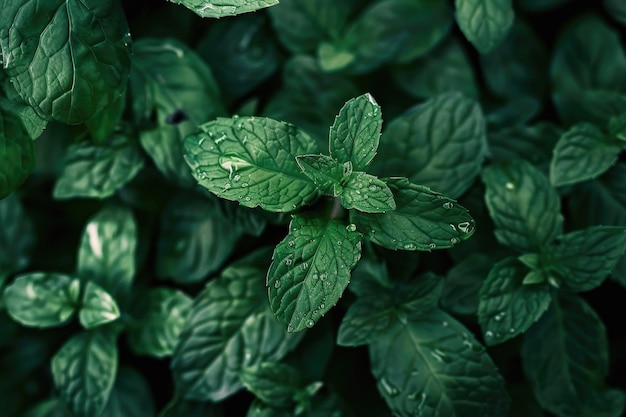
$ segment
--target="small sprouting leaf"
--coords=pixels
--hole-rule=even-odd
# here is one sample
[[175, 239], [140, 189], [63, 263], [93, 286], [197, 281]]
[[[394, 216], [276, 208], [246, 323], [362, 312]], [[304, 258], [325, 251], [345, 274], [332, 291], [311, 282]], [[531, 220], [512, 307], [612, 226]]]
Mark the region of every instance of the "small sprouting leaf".
[[103, 209], [90, 219], [83, 233], [78, 255], [77, 274], [82, 277], [99, 285], [112, 296], [117, 299], [126, 294], [130, 288], [135, 275], [135, 250], [137, 243], [137, 228], [131, 212], [127, 208], [117, 207], [109, 207]]
[[549, 253], [551, 265], [561, 275], [564, 286], [574, 292], [588, 291], [600, 285], [605, 278], [611, 273], [626, 251], [626, 227], [604, 226], [595, 226], [560, 236], [558, 242], [553, 245]]
[[55, 386], [60, 393], [62, 398], [76, 417], [91, 417], [101, 415], [107, 403], [114, 384], [118, 363], [118, 354], [115, 335], [111, 332], [94, 330], [77, 334], [68, 340], [53, 357], [51, 362], [52, 374]]
[[456, 198], [466, 191], [480, 172], [487, 148], [484, 117], [478, 103], [457, 92], [440, 94], [412, 108], [390, 122], [381, 139], [379, 155], [372, 164], [372, 172], [381, 177], [386, 176], [404, 175], [414, 183], [428, 186], [434, 190]]
[[14, 282], [5, 289], [4, 295], [7, 311], [12, 318], [23, 325], [35, 327], [49, 327], [61, 325], [69, 320], [77, 309], [80, 289], [80, 280], [67, 275], [54, 273], [35, 272], [22, 275], [17, 277]]
[[523, 282], [528, 269], [515, 258], [508, 258], [495, 264], [481, 287], [478, 314], [478, 319], [482, 328], [485, 342], [489, 345], [501, 343], [524, 332], [541, 317], [549, 306], [551, 301], [551, 294], [549, 285], [544, 283], [527, 285]]
[[129, 367], [121, 367], [117, 374], [115, 382], [106, 407], [101, 416], [114, 417], [154, 417], [155, 412], [149, 385], [147, 381], [141, 373], [134, 369]]
[[100, 286], [92, 282], [87, 282], [84, 290], [82, 304], [79, 313], [79, 319], [82, 326], [88, 330], [116, 320], [120, 317], [120, 311], [114, 299]]
[[79, 2], [67, 0], [51, 0], [41, 4], [23, 0], [5, 3], [0, 18], [0, 39], [4, 67], [19, 95], [43, 117], [51, 117], [66, 124], [76, 124], [86, 121], [113, 102], [125, 88], [130, 66], [130, 34], [121, 3], [115, 1]]
[[456, 20], [461, 30], [465, 36], [476, 48], [481, 53], [485, 53], [489, 52], [499, 45], [507, 36], [514, 20], [514, 13], [512, 0], [455, 0], [456, 10]]
[[169, 0], [170, 2], [183, 5], [197, 14], [202, 17], [219, 18], [228, 16], [232, 16], [244, 13], [251, 12], [278, 4], [280, 0]]
[[317, 152], [317, 145], [309, 135], [290, 124], [266, 118], [244, 117], [234, 117], [230, 119], [220, 118], [200, 126], [204, 132], [186, 137], [184, 146], [186, 160], [199, 183], [213, 193], [222, 198], [238, 201], [247, 208], [259, 206], [268, 211], [285, 212], [294, 210], [308, 203], [318, 196], [317, 188], [309, 178], [303, 174], [295, 159], [297, 155], [309, 154]]
[[35, 164], [35, 149], [31, 138], [19, 117], [9, 109], [5, 108], [4, 101], [0, 101], [0, 199], [5, 197], [21, 186], [34, 168]]
[[0, 239], [0, 289], [2, 289], [3, 283], [7, 276], [21, 270], [28, 266], [31, 252], [35, 239], [32, 223], [26, 214], [17, 196], [15, 194], [0, 200]]
[[354, 171], [363, 171], [373, 159], [377, 152], [382, 126], [382, 116], [380, 107], [371, 95], [368, 93], [348, 101], [341, 109], [330, 129], [329, 142], [330, 155], [338, 160], [342, 164], [351, 161]]
[[504, 382], [484, 348], [471, 336], [471, 332], [449, 315], [440, 310], [433, 311], [414, 320], [397, 321], [370, 341], [369, 349], [372, 372], [377, 381], [378, 389], [393, 413], [405, 417], [418, 415], [437, 416], [467, 416], [500, 417], [507, 415], [509, 401]]
[[[270, 255], [268, 251], [262, 250], [226, 268], [219, 277], [210, 281], [194, 301], [174, 352], [171, 367], [178, 391], [185, 399], [217, 402], [233, 394], [242, 387], [239, 373], [242, 368], [269, 361], [278, 361], [297, 345], [303, 334], [287, 334], [281, 324], [270, 311], [263, 284]], [[258, 257], [262, 257], [262, 265], [258, 265]]]
[[335, 158], [320, 154], [318, 155], [300, 155], [296, 156], [296, 160], [303, 172], [316, 186], [322, 193], [329, 195], [336, 196], [340, 194], [342, 189], [341, 181], [343, 177], [343, 166]]
[[605, 133], [597, 127], [588, 123], [581, 123], [574, 126], [562, 135], [554, 148], [550, 174], [551, 183], [555, 186], [568, 185], [594, 178], [605, 172], [616, 162], [621, 151], [619, 144], [611, 142]]
[[546, 176], [529, 163], [522, 160], [516, 160], [506, 164], [489, 166], [483, 172], [483, 181], [486, 185], [485, 202], [496, 227], [495, 234], [499, 242], [521, 252], [532, 253], [549, 244], [554, 238], [562, 233], [563, 225], [563, 218], [560, 212], [560, 198], [556, 192], [551, 186]]
[[136, 321], [128, 335], [129, 344], [133, 351], [138, 354], [148, 355], [160, 358], [170, 356], [173, 352], [192, 304], [192, 299], [180, 291], [158, 286], [149, 290], [138, 302]]
[[288, 406], [293, 402], [295, 394], [300, 387], [300, 378], [297, 369], [289, 365], [285, 364], [270, 362], [265, 362], [244, 368], [239, 372], [243, 385], [260, 400], [265, 403], [279, 408]]
[[548, 310], [538, 322], [529, 329], [525, 336], [521, 351], [525, 374], [530, 382], [537, 399], [543, 408], [559, 416], [594, 416], [617, 417], [622, 415], [624, 408], [624, 394], [619, 391], [606, 388], [604, 380], [609, 370], [608, 345], [606, 331], [603, 322], [585, 301], [577, 295], [565, 291], [561, 291]]
[[116, 134], [108, 143], [98, 145], [85, 142], [73, 145], [67, 150], [64, 163], [64, 167], [55, 185], [53, 194], [56, 199], [65, 199], [78, 197], [107, 198], [133, 178], [144, 165], [144, 159], [139, 147], [127, 138]]
[[471, 236], [475, 230], [474, 221], [465, 209], [453, 200], [422, 186], [413, 184], [407, 178], [392, 178], [384, 180], [392, 192], [396, 205], [396, 209], [386, 213], [374, 214], [351, 211], [350, 217], [373, 243], [395, 250], [427, 250], [449, 248]]
[[350, 281], [350, 273], [360, 258], [361, 252], [361, 235], [354, 224], [346, 225], [339, 221], [296, 214], [291, 221], [289, 234], [276, 247], [273, 256], [273, 261], [267, 274], [267, 284], [270, 303], [272, 310], [279, 320], [286, 325], [289, 332], [297, 332], [311, 327], [328, 311], [336, 304]]
[[352, 172], [343, 179], [343, 190], [339, 196], [339, 200], [344, 208], [349, 209], [354, 209], [368, 213], [383, 213], [396, 209], [396, 204], [392, 192], [385, 182], [372, 175], [362, 172]]

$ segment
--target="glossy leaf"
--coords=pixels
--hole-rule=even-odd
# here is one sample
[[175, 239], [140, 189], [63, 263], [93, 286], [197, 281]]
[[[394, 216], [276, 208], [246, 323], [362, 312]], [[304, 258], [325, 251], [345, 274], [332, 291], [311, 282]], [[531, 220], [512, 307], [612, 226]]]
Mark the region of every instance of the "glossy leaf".
[[88, 120], [115, 100], [125, 88], [130, 66], [130, 34], [121, 4], [117, 1], [95, 2], [79, 2], [67, 0], [54, 0], [41, 3], [20, 0], [5, 4], [0, 21], [0, 39], [4, 67], [19, 95], [43, 117], [51, 117], [64, 123], [75, 124]]
[[390, 249], [429, 251], [433, 249], [449, 248], [471, 236], [475, 230], [474, 221], [465, 209], [453, 200], [448, 198], [425, 187], [413, 184], [407, 178], [397, 178], [384, 179], [393, 194], [397, 209], [381, 214], [373, 214], [354, 211], [350, 213], [351, 218], [372, 242]]
[[355, 209], [367, 213], [384, 213], [395, 209], [396, 205], [392, 192], [385, 182], [372, 175], [362, 172], [353, 172], [344, 177], [343, 190], [339, 196], [339, 200], [343, 207], [347, 209]]
[[266, 118], [242, 117], [235, 117], [231, 119], [221, 118], [201, 126], [203, 132], [195, 135], [188, 136], [185, 141], [185, 158], [199, 184], [218, 196], [230, 200], [235, 200], [247, 207], [259, 206], [267, 211], [284, 212], [294, 210], [313, 200], [318, 194], [316, 187], [301, 171], [295, 159], [297, 155], [314, 153], [317, 149], [316, 144], [310, 136], [290, 124]]
[[64, 167], [55, 185], [53, 196], [57, 199], [65, 199], [79, 197], [106, 198], [112, 195], [134, 177], [144, 165], [144, 159], [138, 146], [121, 135], [116, 135], [106, 144], [98, 145], [84, 142], [71, 146], [65, 155]]
[[120, 312], [116, 302], [103, 288], [92, 282], [87, 282], [84, 290], [82, 304], [79, 313], [79, 318], [80, 322], [85, 329], [91, 329], [111, 322], [117, 320], [120, 316]]
[[364, 171], [377, 153], [382, 126], [382, 117], [380, 107], [371, 95], [367, 93], [356, 98], [349, 100], [341, 109], [330, 129], [329, 144], [330, 155], [336, 159], [342, 164], [350, 162], [354, 171]]
[[0, 199], [4, 198], [22, 185], [34, 168], [35, 164], [35, 151], [33, 143], [27, 131], [19, 117], [9, 109], [5, 107], [5, 101], [0, 101]]
[[78, 275], [99, 285], [113, 297], [118, 298], [127, 294], [134, 278], [135, 270], [135, 250], [137, 243], [137, 228], [131, 212], [126, 208], [112, 206], [103, 209], [90, 219], [83, 232], [79, 249], [77, 271]]
[[34, 327], [51, 327], [63, 324], [69, 320], [77, 309], [80, 286], [79, 280], [68, 275], [53, 273], [34, 272], [22, 275], [4, 290], [4, 300], [8, 312], [11, 317], [22, 325]]
[[617, 160], [622, 148], [611, 141], [602, 130], [591, 124], [583, 123], [575, 125], [561, 136], [555, 147], [550, 172], [551, 183], [555, 186], [568, 185], [594, 178], [608, 170]]
[[258, 400], [254, 400], [251, 404], [246, 414], [246, 417], [290, 417], [294, 414], [291, 411], [274, 407], [266, 404]]
[[16, 195], [12, 195], [0, 201], [0, 240], [0, 290], [7, 276], [23, 269], [29, 264], [32, 250], [35, 240], [33, 225]]
[[[174, 352], [172, 363], [172, 371], [178, 390], [185, 399], [219, 401], [233, 394], [242, 387], [239, 372], [242, 368], [269, 361], [280, 361], [300, 340], [301, 335], [287, 334], [269, 309], [263, 285], [266, 267], [244, 258], [224, 270], [219, 278], [210, 281], [194, 301]], [[269, 257], [266, 251], [260, 254]], [[270, 259], [263, 259], [264, 265]]]
[[138, 312], [135, 323], [128, 335], [128, 340], [131, 347], [137, 354], [149, 355], [160, 358], [170, 356], [173, 352], [192, 305], [192, 299], [180, 291], [162, 287], [149, 289], [147, 294], [138, 301]]
[[288, 406], [293, 401], [294, 396], [300, 385], [299, 371], [291, 366], [285, 364], [269, 362], [264, 362], [249, 367], [243, 368], [240, 375], [243, 385], [260, 400], [265, 403], [278, 408]]
[[113, 333], [97, 330], [88, 332], [82, 332], [69, 339], [52, 358], [51, 366], [54, 383], [64, 401], [75, 417], [92, 417], [101, 414], [106, 405], [114, 385], [118, 361], [118, 354]]
[[251, 12], [278, 4], [278, 0], [168, 0], [173, 3], [183, 5], [197, 14], [202, 17], [219, 18], [228, 16], [232, 16], [244, 13]]
[[514, 13], [512, 0], [455, 0], [456, 12], [456, 21], [464, 35], [474, 46], [481, 53], [487, 53], [491, 51], [499, 45], [505, 40], [514, 21]]
[[596, 416], [617, 417], [621, 415], [624, 409], [624, 394], [619, 391], [606, 388], [603, 381], [609, 370], [609, 363], [606, 331], [602, 321], [583, 299], [571, 293], [561, 292], [550, 308], [537, 324], [531, 327], [525, 336], [522, 352], [524, 371], [531, 384], [536, 397], [543, 408], [559, 416], [568, 417]]
[[388, 293], [382, 292], [376, 295], [368, 295], [359, 297], [355, 303], [351, 305], [342, 320], [337, 337], [337, 344], [341, 346], [358, 346], [371, 343], [384, 331], [390, 327], [396, 320], [393, 301]]
[[[484, 349], [470, 334], [466, 328], [450, 316], [439, 310], [434, 311], [413, 321], [395, 323], [371, 342], [369, 348], [372, 372], [377, 381], [378, 390], [394, 414], [404, 417], [414, 416], [420, 413], [425, 416], [462, 415], [501, 417], [507, 413], [509, 400], [502, 378]], [[466, 395], [471, 391], [471, 396]]]
[[48, 123], [47, 119], [41, 117], [32, 107], [27, 104], [25, 104], [19, 95], [15, 90], [12, 83], [7, 86], [5, 83], [7, 98], [0, 96], [0, 107], [5, 111], [12, 113], [20, 119], [29, 136], [34, 140], [40, 137]]
[[480, 171], [487, 146], [483, 116], [478, 103], [458, 93], [447, 93], [436, 96], [425, 102], [411, 108], [388, 125], [382, 137], [378, 157], [374, 162], [373, 171], [381, 176], [405, 175], [414, 183], [427, 186], [454, 198], [459, 197], [468, 189]]
[[508, 258], [495, 264], [483, 284], [480, 291], [480, 299], [478, 311], [478, 319], [482, 329], [485, 341], [489, 345], [499, 344], [524, 332], [540, 318], [550, 305], [551, 299], [550, 287], [545, 283], [526, 285], [522, 282], [529, 270], [515, 258]]
[[563, 218], [560, 212], [560, 199], [557, 193], [550, 185], [546, 176], [530, 164], [522, 160], [515, 160], [505, 165], [492, 165], [484, 170], [482, 177], [486, 186], [485, 201], [496, 227], [495, 234], [500, 243], [522, 252], [533, 252], [547, 245], [557, 236], [562, 233], [563, 225]]
[[108, 403], [102, 415], [109, 417], [155, 417], [155, 411], [148, 381], [135, 369], [128, 367], [121, 367], [118, 372], [116, 378]]
[[330, 220], [302, 215], [294, 215], [290, 227], [289, 234], [277, 245], [273, 255], [273, 261], [267, 274], [267, 283], [270, 305], [277, 318], [286, 325], [288, 332], [297, 332], [313, 326], [318, 320], [336, 304], [350, 281], [350, 273], [360, 258], [361, 252], [361, 235], [354, 224], [347, 225], [337, 220]]
[[341, 181], [344, 174], [343, 166], [335, 159], [325, 155], [320, 154], [318, 155], [300, 155], [295, 158], [303, 173], [311, 180], [322, 193], [335, 196], [339, 195], [342, 191]]

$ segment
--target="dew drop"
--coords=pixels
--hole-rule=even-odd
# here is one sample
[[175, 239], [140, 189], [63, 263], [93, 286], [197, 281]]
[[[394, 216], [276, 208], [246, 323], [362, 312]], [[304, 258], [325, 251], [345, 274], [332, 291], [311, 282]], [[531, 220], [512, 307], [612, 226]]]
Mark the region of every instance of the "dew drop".
[[445, 328], [446, 327], [450, 324], [446, 321], [443, 321], [442, 324]]
[[399, 390], [391, 383], [385, 378], [380, 379], [380, 385], [384, 391], [388, 396], [393, 397], [397, 396], [399, 394]]
[[233, 179], [234, 182], [239, 182], [241, 180], [241, 176], [237, 174], [237, 175], [234, 176]]
[[507, 182], [505, 185], [505, 187], [509, 190], [511, 190], [515, 189], [515, 185], [511, 182]]
[[244, 188], [248, 187], [249, 184], [246, 182], [245, 182], [241, 184], [241, 187]]
[[280, 280], [276, 280], [274, 284], [274, 288], [278, 289], [279, 288], [281, 284], [280, 285]]
[[313, 274], [312, 277], [313, 280], [317, 280], [319, 279], [319, 275], [317, 274]]
[[377, 187], [375, 185], [371, 185], [367, 188], [369, 188], [369, 190], [373, 192], [377, 190]]
[[434, 243], [430, 243], [429, 246], [430, 249], [434, 249], [436, 248], [436, 244]]
[[288, 246], [290, 247], [294, 247], [295, 245], [295, 241], [292, 240], [288, 242]]
[[327, 278], [327, 274], [324, 273], [320, 275], [320, 279], [323, 281], [325, 281]]
[[470, 233], [473, 229], [473, 227], [471, 223], [469, 222], [462, 222], [458, 224], [459, 231], [460, 230], [465, 233]]
[[447, 202], [443, 204], [443, 207], [446, 209], [452, 209], [454, 206], [455, 205], [451, 202]]
[[245, 201], [248, 202], [252, 201], [251, 200], [251, 199], [248, 195], [246, 198], [245, 196]]
[[292, 325], [288, 325], [287, 330], [287, 332], [293, 332], [294, 330]]
[[411, 243], [408, 243], [403, 246], [405, 250], [414, 250], [416, 249], [416, 245]]
[[490, 338], [494, 336], [492, 331], [488, 331], [485, 333], [485, 337]]
[[314, 321], [310, 319], [306, 322], [306, 326], [309, 328], [312, 328], [313, 327], [315, 323]]
[[309, 265], [307, 262], [305, 262], [301, 264], [301, 269], [302, 271], [306, 271], [308, 269]]
[[513, 332], [514, 334], [516, 330], [515, 329], [515, 328], [510, 328], [509, 331], [509, 333], [513, 334]]
[[455, 237], [454, 237], [450, 239], [450, 243], [453, 245], [457, 244], [458, 242], [459, 244], [459, 239]]
[[337, 246], [341, 246], [342, 245], [342, 241], [337, 241]]
[[321, 303], [319, 307], [320, 309], [324, 309], [325, 308], [325, 304], [323, 303]]
[[233, 186], [229, 183], [225, 183], [227, 184], [224, 184], [223, 189], [224, 187], [224, 191], [228, 190]]
[[285, 264], [288, 266], [292, 265], [293, 261], [294, 260], [290, 257], [289, 257], [285, 259]]

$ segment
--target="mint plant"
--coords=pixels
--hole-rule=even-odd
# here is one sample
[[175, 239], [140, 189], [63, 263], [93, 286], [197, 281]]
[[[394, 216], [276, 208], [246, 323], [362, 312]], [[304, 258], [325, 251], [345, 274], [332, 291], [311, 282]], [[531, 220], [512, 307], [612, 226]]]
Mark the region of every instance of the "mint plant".
[[624, 47], [626, 10], [620, 1], [582, 2], [563, 0], [137, 0], [3, 1], [0, 25], [0, 413], [8, 417], [283, 417], [395, 416], [410, 417], [620, 417], [626, 408], [622, 320], [616, 310], [626, 295], [626, 53]]

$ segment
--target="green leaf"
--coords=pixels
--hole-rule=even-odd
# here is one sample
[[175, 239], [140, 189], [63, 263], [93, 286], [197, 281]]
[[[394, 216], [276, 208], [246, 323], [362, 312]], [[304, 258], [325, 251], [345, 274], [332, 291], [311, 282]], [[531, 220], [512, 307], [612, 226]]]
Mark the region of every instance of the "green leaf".
[[95, 143], [103, 143], [112, 134], [120, 122], [125, 109], [127, 99], [125, 90], [122, 95], [120, 95], [113, 100], [108, 106], [96, 114], [91, 118], [85, 121], [85, 124], [92, 138]]
[[336, 304], [350, 281], [350, 273], [360, 259], [361, 251], [361, 235], [354, 224], [346, 225], [340, 221], [300, 215], [294, 215], [289, 228], [289, 234], [277, 245], [273, 255], [273, 261], [267, 274], [267, 285], [271, 309], [279, 320], [286, 325], [288, 332], [297, 332], [311, 327], [328, 311]]
[[76, 124], [86, 121], [113, 102], [125, 90], [130, 64], [130, 34], [121, 3], [116, 1], [94, 2], [79, 2], [67, 0], [53, 0], [40, 4], [24, 0], [18, 0], [5, 5], [0, 21], [0, 40], [4, 67], [19, 95], [43, 117], [51, 117], [66, 124]]
[[398, 307], [402, 314], [406, 313], [412, 318], [416, 318], [428, 313], [436, 308], [441, 297], [443, 288], [443, 282], [442, 278], [431, 272], [427, 272], [417, 277], [414, 281], [406, 283], [397, 283], [394, 289], [396, 294]]
[[71, 417], [71, 415], [63, 403], [63, 402], [56, 398], [52, 398], [42, 402], [31, 408], [22, 416], [25, 417]]
[[141, 145], [155, 163], [160, 172], [167, 178], [182, 185], [193, 186], [193, 181], [183, 157], [183, 141], [186, 136], [197, 131], [198, 125], [225, 113], [219, 98], [219, 91], [210, 69], [190, 48], [181, 42], [173, 39], [154, 39], [146, 38], [134, 43], [133, 66], [130, 79], [130, 84], [135, 122], [139, 126]]
[[[246, 258], [224, 270], [219, 278], [210, 281], [205, 288], [196, 298], [187, 319], [174, 353], [171, 367], [178, 391], [187, 399], [219, 401], [233, 394], [242, 387], [239, 375], [240, 370], [244, 367], [268, 361], [278, 361], [294, 348], [301, 338], [301, 334], [287, 334], [270, 310], [263, 286], [266, 266], [257, 264]], [[269, 260], [269, 254], [262, 251], [264, 264]]]
[[514, 13], [512, 0], [455, 0], [456, 12], [456, 21], [464, 35], [475, 47], [482, 54], [490, 52], [505, 40], [514, 21]]
[[406, 175], [414, 184], [421, 184], [455, 198], [463, 194], [469, 187], [479, 173], [487, 150], [484, 120], [480, 107], [476, 102], [458, 93], [445, 93], [437, 96], [408, 110], [389, 124], [382, 137], [378, 156], [373, 165], [373, 172], [381, 176]]
[[500, 243], [522, 252], [534, 252], [547, 245], [557, 236], [562, 233], [563, 225], [563, 218], [560, 212], [560, 199], [557, 193], [550, 185], [546, 176], [529, 163], [522, 160], [515, 160], [507, 164], [489, 166], [483, 172], [482, 178], [486, 186], [485, 201], [490, 214], [496, 226], [495, 235]]
[[82, 277], [99, 285], [112, 296], [117, 299], [127, 294], [134, 278], [135, 270], [135, 250], [137, 243], [137, 228], [131, 212], [126, 208], [112, 206], [103, 209], [90, 219], [83, 232], [78, 254], [77, 274]]
[[477, 252], [471, 254], [448, 270], [445, 280], [444, 286], [440, 303], [443, 309], [454, 314], [463, 315], [476, 315], [478, 310], [479, 300], [479, 292], [482, 284], [488, 275], [494, 263], [494, 259], [483, 253]]
[[192, 305], [192, 299], [182, 292], [164, 287], [157, 287], [149, 290], [138, 302], [136, 321], [128, 335], [128, 340], [131, 348], [136, 354], [153, 356], [158, 358], [170, 356], [173, 352]]
[[609, 361], [606, 331], [603, 322], [582, 298], [570, 293], [560, 292], [558, 297], [538, 323], [530, 328], [525, 337], [522, 347], [522, 358], [525, 373], [530, 382], [536, 397], [543, 408], [559, 416], [566, 417], [585, 417], [589, 416], [616, 417], [621, 416], [624, 409], [624, 396], [622, 392], [605, 388], [604, 379], [609, 370]]
[[626, 25], [626, 4], [625, 4], [619, 0], [604, 0], [604, 5], [607, 11], [612, 18], [616, 20], [623, 25]]
[[343, 190], [339, 196], [339, 200], [344, 208], [349, 209], [354, 209], [368, 213], [383, 213], [396, 209], [396, 204], [391, 190], [385, 182], [372, 175], [362, 172], [352, 172], [344, 177]]
[[9, 84], [6, 92], [8, 99], [4, 97], [0, 97], [0, 108], [5, 111], [12, 113], [19, 118], [30, 137], [34, 140], [40, 136], [48, 124], [48, 120], [40, 117], [30, 105], [23, 103], [16, 91], [12, 88], [13, 84]]
[[227, 214], [224, 209], [215, 199], [190, 195], [179, 195], [170, 201], [163, 213], [161, 221], [161, 230], [157, 248], [156, 273], [161, 279], [169, 278], [178, 283], [189, 284], [202, 281], [210, 274], [218, 270], [232, 253], [246, 226], [234, 222]]
[[32, 223], [26, 214], [16, 194], [0, 200], [0, 236], [0, 290], [6, 277], [27, 267], [30, 261], [31, 251], [35, 241], [35, 237]]
[[[31, 138], [27, 130], [18, 116], [5, 106], [5, 101], [0, 101], [0, 199], [6, 197], [23, 184], [35, 166], [35, 149]], [[3, 10], [3, 17], [5, 13]]]
[[393, 250], [427, 250], [449, 248], [471, 236], [475, 230], [474, 221], [465, 209], [453, 200], [448, 198], [425, 187], [413, 184], [407, 178], [391, 178], [384, 180], [392, 192], [396, 205], [396, 209], [382, 214], [374, 214], [351, 211], [350, 217], [372, 242]]
[[70, 146], [65, 155], [64, 167], [54, 187], [53, 196], [57, 199], [65, 199], [78, 197], [97, 198], [103, 199], [109, 197], [131, 180], [140, 171], [144, 164], [143, 156], [137, 145], [122, 135], [114, 135], [108, 143], [99, 145], [83, 142]]
[[300, 384], [299, 374], [296, 368], [286, 364], [270, 362], [264, 362], [249, 367], [243, 368], [240, 373], [241, 380], [244, 386], [260, 400], [277, 408], [289, 406], [293, 401]]
[[88, 282], [85, 286], [81, 308], [79, 312], [79, 319], [82, 326], [88, 330], [111, 322], [117, 320], [120, 316], [120, 312], [116, 302], [102, 287], [92, 282]]
[[186, 400], [176, 397], [168, 403], [159, 415], [159, 417], [222, 417], [222, 414], [218, 405], [211, 402], [199, 402]]
[[246, 417], [292, 417], [293, 413], [290, 411], [284, 409], [276, 408], [270, 405], [268, 405], [258, 400], [254, 400], [251, 404], [246, 414]]
[[296, 160], [301, 170], [316, 186], [324, 194], [335, 196], [341, 194], [343, 186], [340, 184], [344, 174], [344, 168], [335, 158], [320, 154], [318, 155], [300, 155], [296, 156]]
[[371, 95], [367, 93], [356, 98], [349, 100], [341, 109], [330, 129], [329, 144], [330, 155], [336, 159], [342, 164], [350, 162], [354, 170], [363, 171], [370, 163], [376, 154], [382, 127], [382, 118], [380, 107]]
[[562, 235], [551, 248], [550, 255], [551, 264], [561, 276], [563, 284], [569, 289], [576, 292], [588, 291], [600, 285], [605, 278], [611, 273], [626, 251], [626, 227], [602, 226], [596, 226]]
[[181, 4], [200, 16], [204, 17], [219, 18], [228, 16], [232, 16], [244, 13], [251, 12], [278, 4], [279, 0], [167, 0], [176, 4]]
[[586, 123], [581, 123], [573, 126], [561, 136], [555, 147], [550, 172], [550, 181], [555, 186], [568, 185], [594, 178], [608, 170], [617, 160], [622, 148], [608, 139], [606, 134], [596, 126]]
[[218, 196], [230, 200], [235, 200], [247, 207], [259, 206], [268, 211], [285, 212], [294, 210], [310, 202], [318, 196], [317, 188], [302, 172], [294, 158], [298, 155], [314, 153], [318, 148], [310, 136], [290, 124], [266, 118], [244, 117], [234, 117], [230, 119], [221, 118], [201, 126], [203, 133], [188, 136], [185, 141], [185, 158], [199, 184]]
[[118, 373], [108, 402], [102, 416], [111, 417], [153, 417], [155, 414], [154, 406], [148, 383], [141, 373], [130, 367], [121, 367]]
[[397, 322], [371, 341], [369, 348], [372, 372], [377, 381], [377, 388], [394, 414], [405, 417], [421, 414], [427, 416], [469, 416], [500, 417], [507, 414], [509, 401], [503, 380], [482, 346], [472, 337], [467, 329], [453, 318], [440, 310], [434, 310], [414, 321]]
[[359, 297], [355, 303], [351, 305], [342, 320], [337, 337], [337, 344], [341, 346], [358, 346], [371, 343], [393, 324], [396, 319], [394, 312], [394, 305], [391, 296], [386, 291], [382, 291], [376, 295], [372, 294]]
[[478, 311], [478, 319], [482, 329], [485, 341], [489, 345], [499, 344], [524, 332], [545, 313], [551, 302], [551, 296], [550, 287], [545, 283], [526, 285], [523, 282], [528, 269], [515, 258], [508, 258], [495, 264], [480, 289], [480, 299]]
[[68, 275], [53, 273], [34, 272], [22, 275], [16, 278], [14, 282], [5, 289], [4, 295], [7, 311], [12, 318], [23, 325], [35, 327], [51, 327], [63, 324], [69, 320], [76, 311], [80, 289], [80, 284], [79, 280]]
[[554, 124], [545, 122], [541, 122], [533, 125], [519, 125], [507, 127], [494, 131], [490, 131], [488, 137], [490, 158], [493, 160], [501, 163], [516, 159], [524, 159], [541, 169], [542, 172], [548, 173], [554, 147], [562, 134], [562, 130]]
[[553, 91], [553, 100], [562, 119], [569, 124], [586, 121], [605, 126], [611, 116], [615, 116], [626, 112], [626, 55], [622, 47], [619, 34], [596, 16], [588, 15], [574, 21], [562, 34], [556, 46], [551, 67], [551, 72]]
[[54, 383], [62, 398], [76, 417], [93, 417], [101, 414], [107, 403], [114, 384], [118, 361], [118, 353], [115, 341], [115, 336], [110, 332], [97, 330], [78, 334], [69, 339], [52, 358], [51, 366]]

